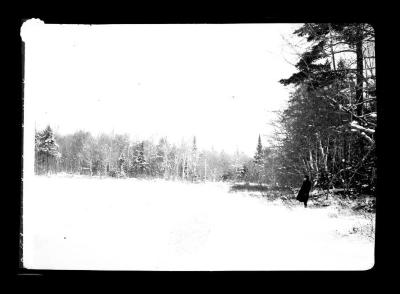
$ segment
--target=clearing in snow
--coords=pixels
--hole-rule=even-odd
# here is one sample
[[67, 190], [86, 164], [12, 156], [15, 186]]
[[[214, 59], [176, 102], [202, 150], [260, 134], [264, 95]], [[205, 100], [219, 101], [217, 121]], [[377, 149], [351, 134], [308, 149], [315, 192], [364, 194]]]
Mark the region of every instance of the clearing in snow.
[[37, 176], [24, 179], [23, 210], [23, 266], [29, 269], [123, 270], [368, 270], [374, 265], [374, 241], [352, 233], [352, 229], [375, 221], [355, 215], [338, 215], [336, 207], [312, 208], [312, 202], [306, 210], [301, 203], [291, 208], [287, 207], [280, 201], [270, 201], [265, 198], [250, 196], [249, 192], [229, 192], [229, 185], [222, 183], [190, 183], [155, 180], [122, 179], [56, 176]]

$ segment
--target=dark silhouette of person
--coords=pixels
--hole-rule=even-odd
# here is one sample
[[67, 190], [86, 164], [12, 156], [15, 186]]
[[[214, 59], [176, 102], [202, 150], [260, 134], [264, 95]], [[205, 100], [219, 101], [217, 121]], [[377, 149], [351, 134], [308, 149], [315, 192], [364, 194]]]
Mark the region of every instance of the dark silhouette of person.
[[306, 174], [304, 177], [304, 180], [300, 190], [296, 198], [298, 201], [303, 202], [304, 202], [304, 207], [306, 208], [309, 197], [309, 193], [311, 188], [311, 183], [308, 176]]

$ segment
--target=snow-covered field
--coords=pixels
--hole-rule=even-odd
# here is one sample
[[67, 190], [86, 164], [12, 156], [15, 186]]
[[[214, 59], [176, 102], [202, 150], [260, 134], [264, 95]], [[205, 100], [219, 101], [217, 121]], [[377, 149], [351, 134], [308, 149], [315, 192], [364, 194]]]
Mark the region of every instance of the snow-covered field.
[[355, 226], [369, 221], [356, 215], [338, 216], [334, 207], [312, 209], [312, 202], [307, 210], [300, 205], [288, 209], [279, 201], [272, 202], [262, 198], [252, 197], [246, 192], [229, 193], [229, 186], [221, 183], [193, 184], [188, 183], [131, 179], [91, 178], [85, 177], [38, 176], [24, 179], [23, 212], [23, 262], [25, 267], [31, 269], [79, 269], [102, 270], [368, 270], [374, 265], [374, 242], [357, 234], [346, 234]]

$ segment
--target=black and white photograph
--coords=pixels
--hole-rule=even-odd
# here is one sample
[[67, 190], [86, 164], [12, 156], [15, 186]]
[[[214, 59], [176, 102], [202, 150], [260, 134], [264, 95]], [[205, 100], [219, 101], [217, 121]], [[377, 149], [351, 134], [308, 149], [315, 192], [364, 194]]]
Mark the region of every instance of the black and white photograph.
[[138, 271], [367, 271], [374, 267], [378, 167], [376, 147], [377, 105], [375, 51], [375, 28], [369, 23], [217, 23], [80, 24], [49, 23], [39, 18], [29, 18], [22, 23], [19, 34], [23, 48], [23, 153], [21, 217], [21, 267], [27, 270]]

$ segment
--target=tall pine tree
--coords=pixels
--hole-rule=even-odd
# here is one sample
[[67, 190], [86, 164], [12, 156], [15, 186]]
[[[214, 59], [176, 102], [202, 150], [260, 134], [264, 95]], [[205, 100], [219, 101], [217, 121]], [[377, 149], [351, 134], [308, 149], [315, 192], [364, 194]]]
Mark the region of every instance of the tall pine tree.
[[260, 135], [259, 134], [258, 141], [256, 152], [254, 156], [254, 176], [256, 181], [260, 184], [261, 184], [263, 176], [263, 168], [264, 166], [263, 161], [264, 163], [263, 149]]
[[258, 141], [256, 152], [254, 157], [254, 161], [257, 165], [262, 164], [263, 156], [263, 149], [260, 135], [259, 134]]
[[43, 131], [35, 134], [35, 161], [36, 173], [51, 172], [55, 172], [57, 168], [57, 164], [59, 159], [60, 159], [61, 155], [59, 151], [59, 147], [55, 139], [54, 133], [49, 124]]

